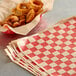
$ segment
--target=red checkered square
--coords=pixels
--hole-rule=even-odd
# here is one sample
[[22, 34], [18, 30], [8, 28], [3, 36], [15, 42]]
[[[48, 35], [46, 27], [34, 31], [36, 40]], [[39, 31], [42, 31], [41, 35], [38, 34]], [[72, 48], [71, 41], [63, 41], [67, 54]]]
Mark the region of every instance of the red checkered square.
[[67, 27], [71, 25], [71, 23], [67, 21], [67, 22], [64, 23], [66, 26]]
[[49, 44], [45, 42], [40, 44], [43, 46], [44, 47], [48, 45]]
[[29, 49], [33, 51], [31, 52], [34, 52], [38, 49], [36, 47], [33, 47]]
[[48, 30], [44, 32], [43, 33], [47, 36], [51, 34], [52, 33], [48, 31]]
[[33, 36], [33, 37], [35, 40], [39, 40], [40, 38], [38, 35], [37, 36]]
[[39, 64], [43, 62], [43, 60], [41, 59], [39, 59], [35, 61]]
[[49, 40], [49, 38], [47, 37], [43, 37], [45, 38], [41, 38], [45, 41]]
[[58, 26], [57, 26], [53, 28], [57, 31], [61, 30], [62, 29]]
[[53, 67], [50, 66], [48, 65], [44, 67], [47, 71], [48, 70]]
[[39, 58], [43, 58], [45, 55], [42, 53], [38, 55]]
[[45, 48], [41, 48], [42, 49], [38, 49], [40, 50], [38, 51], [45, 52], [46, 49]]
[[34, 46], [36, 46], [40, 43], [36, 42], [32, 42], [33, 47]]

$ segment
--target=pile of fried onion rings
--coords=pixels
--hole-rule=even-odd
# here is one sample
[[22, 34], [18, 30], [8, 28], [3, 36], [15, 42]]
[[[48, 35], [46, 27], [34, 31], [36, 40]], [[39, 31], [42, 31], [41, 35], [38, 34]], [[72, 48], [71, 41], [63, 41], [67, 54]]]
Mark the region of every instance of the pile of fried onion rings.
[[20, 3], [15, 7], [17, 8], [12, 9], [12, 14], [7, 17], [1, 24], [2, 24], [2, 26], [6, 25], [6, 24], [12, 27], [17, 27], [23, 25], [24, 25], [30, 22], [39, 14], [43, 12], [43, 2], [42, 4], [41, 0], [31, 0], [27, 3], [23, 2], [25, 3]]
[[26, 21], [27, 23], [33, 20], [34, 17], [39, 14], [43, 11], [42, 6], [43, 8], [43, 3], [39, 0], [30, 0], [30, 2], [28, 3], [22, 3], [18, 4], [16, 8], [14, 9], [12, 10], [14, 11], [12, 11], [14, 15], [19, 16], [25, 15], [26, 17]]

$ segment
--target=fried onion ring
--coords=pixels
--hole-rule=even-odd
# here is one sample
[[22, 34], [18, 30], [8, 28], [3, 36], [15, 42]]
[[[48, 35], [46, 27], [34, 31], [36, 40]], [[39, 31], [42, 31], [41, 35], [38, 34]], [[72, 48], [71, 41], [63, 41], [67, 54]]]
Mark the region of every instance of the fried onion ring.
[[36, 13], [36, 15], [37, 15], [43, 12], [43, 9], [39, 9]]
[[32, 5], [35, 11], [38, 12], [36, 11], [43, 7], [43, 3], [39, 0], [30, 0], [30, 2]]
[[26, 16], [26, 23], [31, 22], [34, 18], [35, 17], [35, 13], [34, 9], [31, 9]]
[[28, 8], [27, 3], [21, 3], [17, 5], [17, 10], [23, 13], [24, 15], [24, 13], [28, 13], [29, 9]]
[[15, 7], [12, 11], [12, 15], [13, 14], [17, 16], [21, 16], [22, 14], [22, 12], [18, 11]]

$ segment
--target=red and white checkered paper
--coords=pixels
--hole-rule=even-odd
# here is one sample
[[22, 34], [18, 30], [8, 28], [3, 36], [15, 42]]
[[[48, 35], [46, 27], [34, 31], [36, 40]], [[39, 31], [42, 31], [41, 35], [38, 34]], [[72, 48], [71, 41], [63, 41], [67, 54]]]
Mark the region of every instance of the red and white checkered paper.
[[[9, 46], [7, 46], [7, 49], [4, 50], [5, 50], [8, 55], [11, 58], [12, 61], [24, 68], [33, 74], [37, 76], [43, 76], [44, 74], [45, 76], [50, 76], [47, 73], [45, 73], [45, 71], [39, 67], [32, 61], [29, 58], [23, 55], [22, 53], [21, 54], [19, 48], [16, 46], [16, 43], [14, 43], [12, 42], [12, 44], [10, 44]], [[9, 51], [10, 51], [10, 52]], [[9, 54], [10, 53], [10, 54]]]
[[[31, 68], [33, 72], [30, 72], [33, 74], [37, 76], [76, 76], [76, 17], [72, 17], [70, 18], [69, 18], [65, 20], [63, 20], [51, 27], [50, 27], [42, 32], [39, 33], [31, 36], [22, 38], [15, 41], [14, 41], [15, 43], [11, 42], [9, 45], [10, 48], [14, 48], [14, 52], [18, 57], [16, 58], [15, 56], [13, 57], [20, 60], [21, 59], [25, 62], [27, 62], [27, 64], [26, 64], [28, 68]], [[6, 48], [6, 51], [7, 55], [9, 50], [11, 53], [11, 57], [9, 54], [10, 59], [12, 57], [13, 53], [11, 52], [12, 50], [13, 49], [9, 49], [7, 50]], [[31, 67], [28, 67], [28, 65], [29, 63]], [[24, 59], [24, 55], [26, 58], [28, 59]], [[26, 69], [24, 65], [22, 66]], [[14, 62], [16, 61], [14, 58]], [[19, 61], [18, 64], [20, 64]], [[16, 45], [14, 44], [16, 43]], [[35, 70], [35, 74], [34, 72]]]

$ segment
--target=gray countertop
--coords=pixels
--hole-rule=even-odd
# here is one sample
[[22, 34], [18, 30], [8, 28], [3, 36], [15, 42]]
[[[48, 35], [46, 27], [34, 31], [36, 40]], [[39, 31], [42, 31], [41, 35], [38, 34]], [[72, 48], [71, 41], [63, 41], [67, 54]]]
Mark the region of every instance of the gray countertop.
[[[10, 41], [18, 38], [22, 36], [14, 35], [7, 35], [0, 33], [0, 76], [32, 76], [32, 74], [31, 74], [17, 65], [10, 61], [10, 60], [5, 54], [4, 50], [3, 50]], [[58, 21], [64, 18], [70, 17], [71, 16], [75, 16], [76, 14], [76, 0], [55, 0], [54, 5], [54, 6], [53, 10], [49, 12], [45, 15], [44, 14], [44, 19], [47, 20], [48, 24], [48, 25], [52, 25], [56, 23]]]

